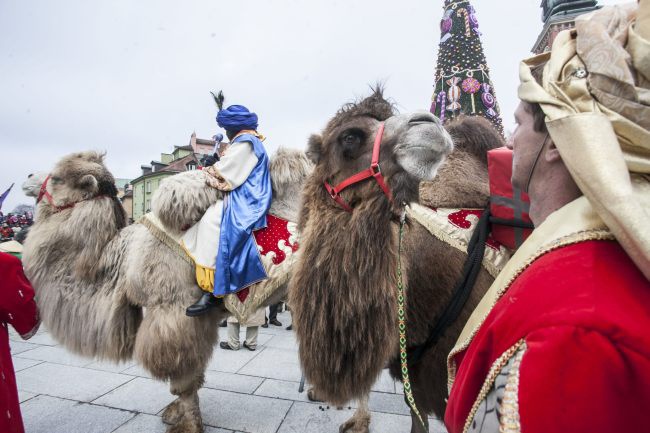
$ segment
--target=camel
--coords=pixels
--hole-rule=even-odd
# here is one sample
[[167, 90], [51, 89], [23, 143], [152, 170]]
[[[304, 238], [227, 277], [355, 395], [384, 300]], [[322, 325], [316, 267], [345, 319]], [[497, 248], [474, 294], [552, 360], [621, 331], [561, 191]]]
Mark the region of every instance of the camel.
[[[443, 128], [438, 118], [427, 112], [397, 114], [379, 89], [366, 99], [343, 106], [327, 124], [321, 134], [310, 137], [308, 153], [316, 165], [305, 186], [299, 225], [302, 255], [294, 267], [289, 293], [301, 364], [307, 380], [312, 385], [311, 396], [339, 406], [350, 400], [359, 399], [359, 407], [353, 417], [340, 426], [340, 432], [369, 432], [370, 418], [367, 404], [370, 388], [387, 365], [393, 378], [401, 379], [398, 334], [397, 276], [400, 217], [414, 203], [437, 208], [485, 208], [489, 197], [486, 150], [503, 145], [503, 140], [483, 118], [464, 118]], [[406, 301], [406, 330], [409, 348], [424, 343], [449, 300], [461, 273], [467, 254], [434, 236], [407, 211], [404, 228], [401, 261]], [[412, 432], [428, 431], [427, 414], [443, 415], [447, 393], [447, 356], [470, 314], [492, 282], [497, 271], [490, 273], [482, 266], [473, 290], [460, 315], [432, 348], [424, 352], [420, 360], [409, 367], [410, 381], [418, 411], [422, 414], [422, 423], [412, 409]], [[379, 166], [392, 198], [372, 179], [347, 188], [339, 194], [352, 210], [347, 212], [323, 183], [334, 185], [370, 166], [375, 138], [382, 122], [386, 125], [380, 147]], [[442, 162], [452, 149], [452, 136], [455, 141], [455, 150]]]
[[[117, 362], [136, 359], [155, 379], [169, 381], [171, 393], [179, 397], [165, 408], [161, 419], [169, 425], [166, 433], [198, 433], [203, 431], [197, 391], [203, 384], [205, 370], [217, 338], [218, 322], [231, 313], [220, 307], [199, 318], [186, 317], [184, 310], [202, 294], [195, 280], [194, 266], [162, 242], [143, 224], [126, 225], [125, 214], [117, 198], [113, 177], [103, 164], [103, 155], [93, 152], [82, 152], [66, 156], [56, 164], [46, 185], [52, 201], [42, 199], [37, 206], [38, 217], [26, 241], [24, 255], [26, 274], [35, 287], [37, 301], [43, 322], [54, 337], [72, 352], [89, 357]], [[166, 179], [153, 197], [153, 207], [169, 232], [175, 232], [199, 220], [207, 208], [220, 197], [220, 192], [206, 185], [203, 171], [193, 171], [178, 174]], [[269, 212], [291, 221], [297, 220], [300, 195], [296, 193], [312, 165], [303, 152], [280, 149], [270, 164], [274, 200]], [[268, 298], [265, 305], [277, 302], [276, 297]]]

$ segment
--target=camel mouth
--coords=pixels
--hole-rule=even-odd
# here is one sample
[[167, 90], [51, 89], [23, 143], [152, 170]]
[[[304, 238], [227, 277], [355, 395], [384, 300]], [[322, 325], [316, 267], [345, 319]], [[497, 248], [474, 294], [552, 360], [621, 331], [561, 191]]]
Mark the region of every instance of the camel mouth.
[[424, 119], [420, 120], [413, 120], [408, 123], [411, 126], [417, 125], [421, 125], [425, 124], [426, 125], [435, 124], [435, 121], [433, 120], [427, 120]]

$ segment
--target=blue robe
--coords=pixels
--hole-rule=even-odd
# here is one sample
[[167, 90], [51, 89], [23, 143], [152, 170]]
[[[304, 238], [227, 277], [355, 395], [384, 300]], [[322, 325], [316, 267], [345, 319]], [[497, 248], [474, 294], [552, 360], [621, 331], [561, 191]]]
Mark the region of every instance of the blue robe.
[[258, 160], [256, 165], [244, 183], [226, 194], [221, 223], [219, 246], [216, 261], [214, 283], [214, 296], [222, 296], [236, 292], [268, 277], [261, 260], [252, 231], [267, 227], [266, 216], [271, 204], [272, 194], [271, 180], [269, 170], [269, 159], [261, 140], [256, 136], [249, 134], [242, 134], [234, 139], [232, 143], [247, 141], [252, 143], [254, 152]]

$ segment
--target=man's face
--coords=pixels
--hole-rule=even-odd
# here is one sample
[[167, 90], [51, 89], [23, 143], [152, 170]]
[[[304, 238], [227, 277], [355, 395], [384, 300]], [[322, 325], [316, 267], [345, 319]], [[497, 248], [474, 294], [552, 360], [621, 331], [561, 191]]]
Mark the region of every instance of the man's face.
[[534, 118], [524, 102], [520, 102], [515, 112], [515, 116], [516, 128], [506, 146], [513, 150], [513, 158], [512, 183], [514, 187], [525, 190], [532, 169], [537, 155], [547, 136], [547, 132], [537, 132], [534, 128]]

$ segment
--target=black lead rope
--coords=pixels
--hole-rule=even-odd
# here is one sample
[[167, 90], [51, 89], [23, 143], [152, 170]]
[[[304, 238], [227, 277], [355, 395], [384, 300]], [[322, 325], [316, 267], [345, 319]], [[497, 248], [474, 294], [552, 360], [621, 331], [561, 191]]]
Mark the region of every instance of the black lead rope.
[[488, 206], [482, 214], [474, 231], [468, 245], [468, 256], [464, 264], [462, 277], [455, 286], [452, 297], [442, 314], [433, 328], [428, 338], [422, 345], [412, 346], [408, 349], [408, 355], [409, 365], [412, 366], [419, 362], [425, 352], [436, 344], [447, 329], [457, 319], [466, 303], [473, 288], [481, 268], [484, 255], [486, 242], [490, 229], [490, 211]]

